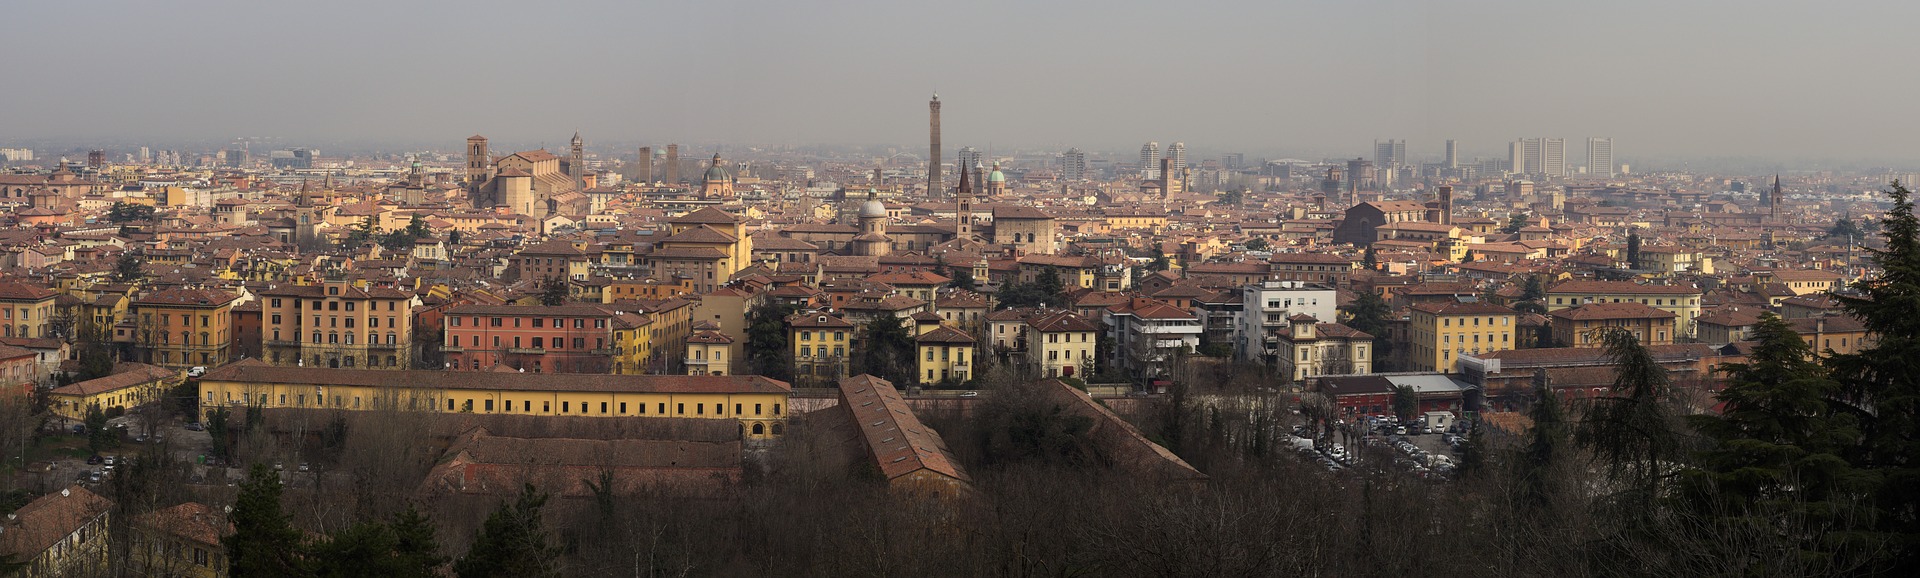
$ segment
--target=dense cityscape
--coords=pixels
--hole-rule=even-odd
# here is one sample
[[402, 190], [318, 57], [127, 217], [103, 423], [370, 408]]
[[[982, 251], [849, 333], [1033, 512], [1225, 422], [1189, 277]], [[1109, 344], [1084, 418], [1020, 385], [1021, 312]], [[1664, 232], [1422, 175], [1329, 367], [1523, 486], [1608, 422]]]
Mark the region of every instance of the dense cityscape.
[[886, 103], [858, 125], [898, 136], [892, 144], [772, 144], [716, 138], [679, 142], [594, 124], [488, 138], [496, 117], [466, 120], [476, 133], [414, 134], [379, 145], [344, 137], [73, 136], [0, 134], [0, 457], [0, 576], [336, 577], [381, 576], [1911, 576], [1920, 565], [1920, 225], [1907, 184], [1920, 181], [1920, 164], [1685, 157], [1624, 134], [1479, 139], [1360, 135], [1302, 147], [1169, 135], [1057, 145], [997, 144], [981, 90]]

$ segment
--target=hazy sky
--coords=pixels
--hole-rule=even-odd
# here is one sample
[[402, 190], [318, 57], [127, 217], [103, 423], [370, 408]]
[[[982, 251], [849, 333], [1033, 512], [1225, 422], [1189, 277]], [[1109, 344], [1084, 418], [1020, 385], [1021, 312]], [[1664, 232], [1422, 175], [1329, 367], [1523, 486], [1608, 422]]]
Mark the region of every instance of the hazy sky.
[[1504, 143], [1521, 136], [1566, 137], [1570, 162], [1581, 165], [1588, 136], [1613, 136], [1621, 162], [1664, 156], [1875, 160], [1913, 168], [1920, 162], [1920, 118], [1913, 103], [1920, 90], [1920, 44], [1899, 32], [1920, 19], [1920, 2], [1469, 1], [1135, 2], [1122, 0], [1025, 2], [783, 1], [568, 2], [11, 0], [0, 7], [8, 26], [0, 41], [0, 70], [9, 81], [0, 104], [0, 143], [29, 139], [139, 141], [275, 136], [297, 141], [443, 143], [451, 151], [469, 134], [560, 147], [576, 128], [592, 143], [895, 144], [924, 150], [927, 96], [937, 90], [945, 103], [946, 147], [1129, 149], [1147, 141], [1184, 141], [1195, 151], [1241, 150], [1254, 157], [1368, 154], [1375, 138], [1405, 138], [1414, 158], [1438, 156], [1442, 138], [1460, 138], [1465, 155], [1504, 155]]

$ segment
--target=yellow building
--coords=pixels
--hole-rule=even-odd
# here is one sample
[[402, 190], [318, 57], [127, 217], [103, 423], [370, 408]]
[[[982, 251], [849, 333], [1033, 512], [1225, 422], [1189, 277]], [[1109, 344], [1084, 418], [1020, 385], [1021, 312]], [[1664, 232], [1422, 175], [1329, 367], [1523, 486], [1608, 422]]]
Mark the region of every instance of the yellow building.
[[115, 339], [131, 342], [139, 361], [169, 367], [216, 366], [228, 362], [231, 342], [231, 308], [238, 297], [220, 290], [173, 288], [153, 292], [135, 301], [131, 327], [115, 327]]
[[789, 342], [793, 348], [794, 378], [799, 382], [824, 386], [847, 376], [851, 338], [857, 326], [834, 314], [810, 311], [798, 313], [788, 318]]
[[87, 576], [104, 575], [108, 572], [109, 530], [113, 502], [78, 485], [74, 485], [34, 500], [0, 520], [0, 556], [25, 566], [17, 572], [24, 576]]
[[256, 360], [243, 360], [208, 373], [200, 382], [200, 405], [204, 416], [219, 408], [281, 408], [420, 411], [458, 413], [611, 417], [658, 417], [738, 420], [745, 439], [767, 439], [783, 433], [790, 384], [760, 376], [634, 376], [591, 374], [422, 371], [357, 371], [316, 368], [272, 366]]
[[1167, 225], [1168, 219], [1165, 214], [1154, 212], [1116, 212], [1105, 216], [1105, 223], [1111, 229], [1148, 229], [1157, 230], [1163, 228]]
[[1476, 354], [1516, 348], [1514, 340], [1516, 311], [1505, 307], [1483, 303], [1431, 302], [1412, 305], [1410, 329], [1412, 346], [1409, 356], [1414, 371], [1454, 372], [1455, 362], [1461, 354]]
[[752, 238], [746, 234], [743, 218], [709, 206], [669, 220], [670, 234], [658, 242], [645, 259], [659, 278], [688, 278], [702, 292], [711, 291], [730, 280], [733, 274], [752, 263]]
[[1675, 314], [1676, 337], [1693, 337], [1696, 333], [1696, 320], [1701, 314], [1701, 290], [1692, 286], [1674, 285], [1652, 285], [1623, 281], [1569, 280], [1550, 286], [1546, 292], [1545, 304], [1550, 311], [1574, 307], [1590, 303], [1638, 303]]
[[709, 328], [700, 330], [688, 339], [685, 361], [688, 375], [705, 375], [720, 376], [731, 375], [730, 364], [734, 357], [731, 353], [733, 340], [725, 334], [713, 329]]
[[208, 505], [196, 502], [187, 502], [142, 515], [135, 526], [133, 538], [137, 541], [132, 550], [131, 568], [145, 575], [187, 578], [220, 578], [228, 575], [226, 552], [219, 540], [233, 531], [225, 513]]
[[1040, 374], [1046, 377], [1072, 377], [1083, 374], [1085, 366], [1092, 363], [1095, 355], [1099, 326], [1071, 312], [1057, 312], [1030, 319], [1024, 328], [1029, 361], [1033, 363]]
[[46, 323], [54, 316], [56, 293], [48, 288], [20, 282], [0, 282], [0, 334], [9, 337], [46, 337]]
[[318, 285], [280, 285], [261, 291], [263, 353], [270, 364], [324, 367], [404, 369], [412, 368], [411, 347], [413, 339], [411, 294], [396, 289], [358, 287], [343, 278], [335, 278]]
[[964, 382], [971, 379], [976, 342], [974, 336], [953, 327], [938, 325], [918, 335], [915, 339], [919, 353], [916, 357], [919, 377], [922, 384], [929, 385], [945, 381]]
[[144, 364], [128, 363], [118, 373], [57, 388], [49, 392], [49, 411], [67, 419], [84, 420], [90, 408], [98, 407], [104, 412], [115, 408], [126, 410], [160, 399], [166, 391], [182, 382], [182, 374], [175, 370]]

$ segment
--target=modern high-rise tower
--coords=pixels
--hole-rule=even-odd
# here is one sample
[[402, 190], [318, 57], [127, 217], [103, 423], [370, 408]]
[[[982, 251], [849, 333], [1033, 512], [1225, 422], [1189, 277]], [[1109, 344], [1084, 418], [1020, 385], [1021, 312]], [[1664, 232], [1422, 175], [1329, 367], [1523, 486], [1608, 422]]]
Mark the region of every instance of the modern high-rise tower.
[[1457, 146], [1457, 141], [1453, 139], [1447, 139], [1445, 142], [1444, 163], [1447, 168], [1451, 169], [1459, 167], [1459, 160]]
[[1149, 142], [1142, 146], [1140, 157], [1140, 168], [1142, 178], [1148, 180], [1158, 179], [1160, 175], [1160, 163], [1161, 155], [1159, 146], [1157, 142]]
[[932, 97], [929, 104], [930, 116], [930, 139], [927, 193], [930, 198], [944, 193], [944, 187], [942, 171], [941, 128], [941, 104], [936, 93]]
[[969, 146], [957, 150], [955, 167], [957, 172], [971, 172], [972, 183], [976, 187], [980, 187], [984, 182], [984, 170], [982, 162], [983, 157], [981, 151], [973, 147]]
[[1186, 148], [1183, 142], [1174, 142], [1167, 150], [1166, 157], [1172, 160], [1172, 167], [1175, 172], [1174, 178], [1184, 178], [1188, 164], [1187, 163]]
[[1537, 139], [1542, 142], [1542, 165], [1541, 172], [1551, 177], [1565, 177], [1570, 174], [1567, 168], [1566, 147], [1565, 139], [1560, 138]]
[[1405, 140], [1388, 139], [1384, 141], [1376, 140], [1374, 162], [1378, 167], [1390, 170], [1405, 165]]
[[1082, 180], [1086, 178], [1086, 154], [1078, 148], [1071, 148], [1061, 156], [1061, 171], [1063, 180], [1072, 181]]
[[1615, 169], [1613, 149], [1613, 140], [1609, 138], [1590, 137], [1587, 143], [1587, 169], [1589, 174], [1605, 178], [1611, 178], [1615, 173]]

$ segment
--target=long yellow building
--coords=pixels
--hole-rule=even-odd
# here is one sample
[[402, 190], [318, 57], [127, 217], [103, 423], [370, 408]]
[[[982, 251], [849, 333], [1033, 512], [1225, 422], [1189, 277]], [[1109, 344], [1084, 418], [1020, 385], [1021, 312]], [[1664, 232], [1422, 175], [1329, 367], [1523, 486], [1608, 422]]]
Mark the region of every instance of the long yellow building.
[[244, 360], [208, 373], [200, 381], [200, 405], [205, 415], [218, 408], [279, 408], [426, 411], [430, 412], [613, 417], [660, 417], [738, 420], [744, 439], [769, 439], [783, 434], [790, 384], [760, 376], [608, 375], [598, 374], [416, 371], [376, 371], [272, 366], [257, 360]]

